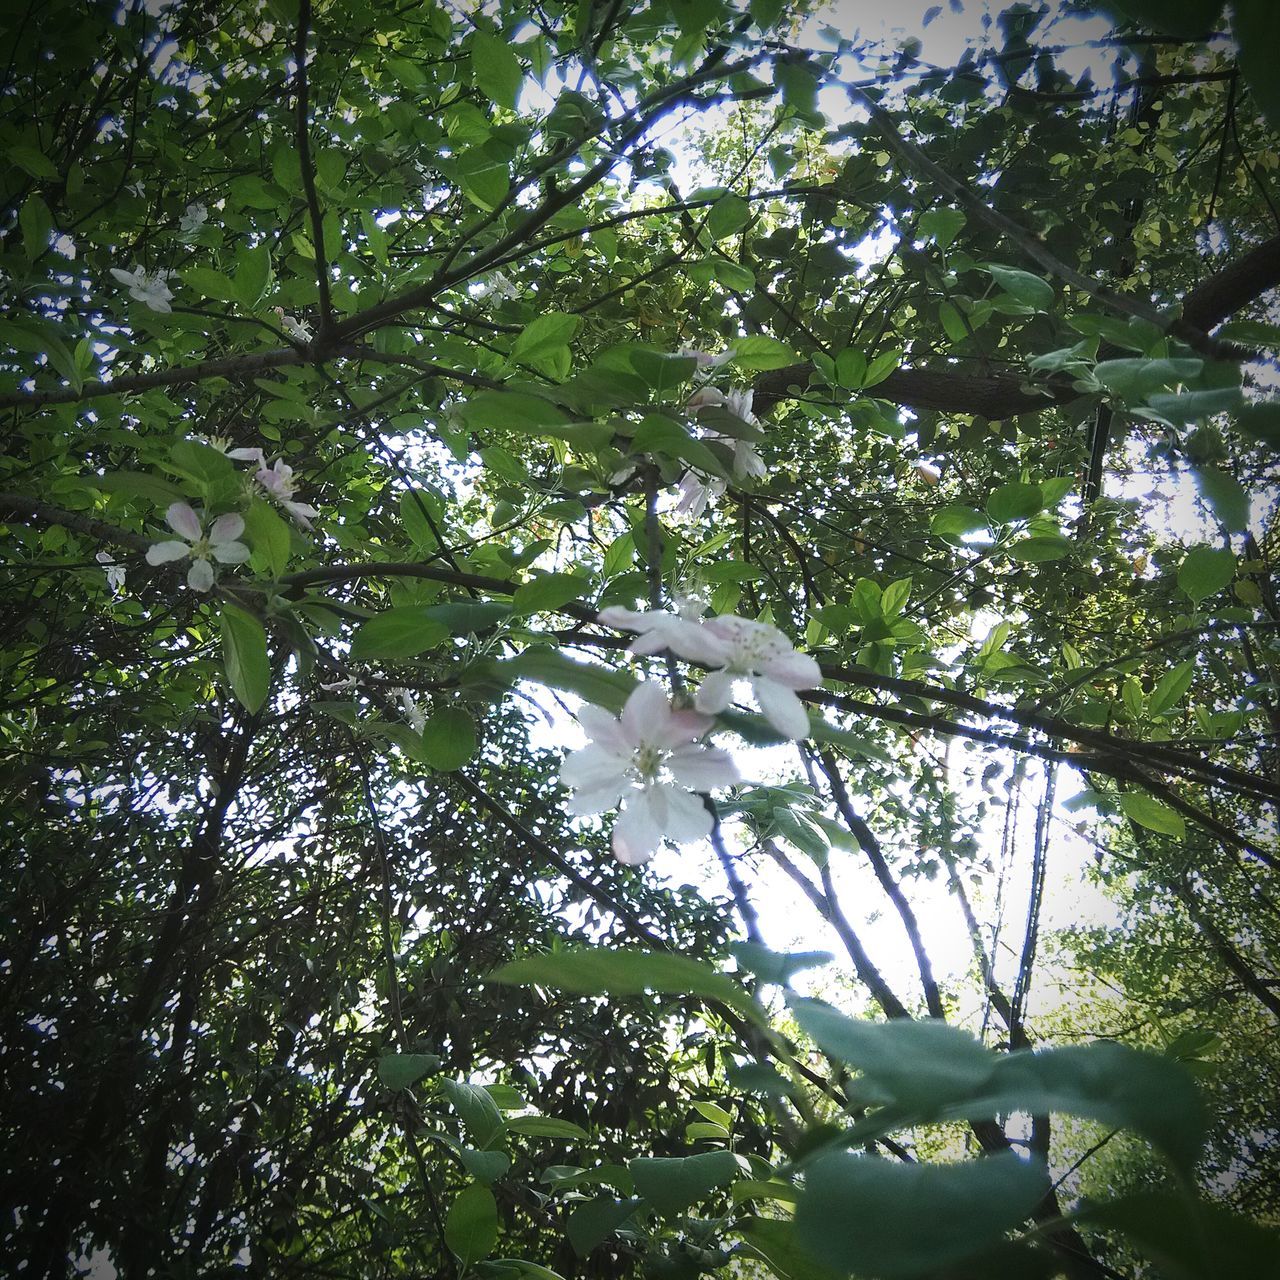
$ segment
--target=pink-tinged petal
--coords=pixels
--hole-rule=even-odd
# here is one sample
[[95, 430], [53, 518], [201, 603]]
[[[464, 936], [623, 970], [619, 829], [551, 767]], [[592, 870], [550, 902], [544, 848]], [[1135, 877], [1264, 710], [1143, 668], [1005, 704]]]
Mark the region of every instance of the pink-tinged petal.
[[302, 529], [309, 531], [312, 527], [311, 521], [319, 516], [319, 510], [309, 505], [286, 500], [280, 504]]
[[658, 784], [653, 790], [660, 790], [667, 811], [664, 832], [667, 838], [678, 844], [682, 844], [704, 839], [711, 833], [714, 818], [701, 799], [689, 791], [669, 784]]
[[166, 521], [174, 531], [192, 543], [202, 538], [202, 529], [199, 517], [191, 506], [184, 502], [177, 502], [170, 505], [166, 512]]
[[661, 685], [651, 682], [639, 683], [628, 699], [621, 716], [621, 724], [628, 741], [635, 743], [654, 741], [653, 734], [660, 731], [670, 714], [668, 697]]
[[710, 718], [691, 709], [672, 710], [665, 721], [647, 739], [650, 744], [661, 749], [672, 750], [693, 742], [707, 732], [713, 726]]
[[255, 462], [260, 466], [266, 465], [262, 448], [237, 448], [228, 451], [226, 456], [234, 460]]
[[708, 791], [736, 784], [741, 780], [736, 764], [728, 752], [721, 748], [690, 745], [674, 751], [667, 761], [667, 766], [675, 780], [683, 786], [694, 791]]
[[214, 559], [223, 564], [239, 564], [247, 562], [250, 558], [251, 553], [249, 547], [242, 543], [234, 541], [213, 545], [211, 549]]
[[598, 620], [601, 624], [620, 630], [642, 631], [647, 629], [649, 614], [630, 610], [620, 606], [610, 606], [600, 611], [598, 615]]
[[202, 592], [210, 590], [214, 583], [214, 573], [211, 563], [205, 559], [197, 559], [192, 564], [187, 576], [188, 585], [191, 589]]
[[561, 764], [560, 773], [561, 781], [570, 788], [591, 790], [609, 784], [616, 784], [619, 791], [626, 785], [625, 773], [626, 761], [619, 759], [616, 755], [593, 743], [568, 755]]
[[756, 677], [751, 683], [761, 710], [771, 725], [779, 732], [792, 739], [803, 739], [808, 737], [810, 730], [808, 715], [803, 703], [791, 689], [763, 677]]
[[817, 688], [821, 686], [823, 678], [821, 670], [816, 660], [807, 654], [798, 653], [794, 651], [771, 659], [761, 665], [761, 673], [769, 679], [794, 690]]
[[710, 674], [704, 680], [695, 697], [695, 705], [699, 711], [712, 715], [720, 713], [727, 709], [732, 701], [734, 685], [739, 677], [728, 671], [718, 671]]
[[189, 543], [176, 541], [163, 541], [153, 543], [148, 549], [145, 556], [147, 563], [156, 566], [185, 558], [190, 552], [191, 548]]
[[616, 821], [613, 832], [612, 843], [615, 856], [627, 865], [640, 865], [649, 861], [662, 843], [663, 827], [658, 817], [665, 818], [665, 806], [661, 815], [654, 813], [652, 788], [632, 795]]
[[618, 757], [630, 757], [639, 743], [629, 739], [617, 718], [601, 707], [587, 703], [578, 708], [577, 718], [594, 742]]
[[209, 540], [213, 546], [231, 542], [240, 537], [244, 530], [244, 519], [237, 513], [228, 513], [218, 517], [213, 523], [210, 531]]

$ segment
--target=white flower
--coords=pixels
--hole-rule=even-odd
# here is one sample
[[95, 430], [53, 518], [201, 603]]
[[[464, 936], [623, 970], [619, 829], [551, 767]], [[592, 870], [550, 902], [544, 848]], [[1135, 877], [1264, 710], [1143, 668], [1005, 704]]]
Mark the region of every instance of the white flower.
[[931, 487], [939, 484], [941, 474], [938, 468], [928, 462], [920, 462], [915, 464], [913, 469], [916, 475], [922, 482]]
[[510, 300], [517, 299], [520, 295], [519, 291], [505, 274], [501, 272], [494, 272], [486, 279], [475, 285], [471, 286], [470, 291], [472, 298], [476, 301], [482, 301], [495, 294], [502, 298]]
[[681, 348], [675, 353], [678, 357], [694, 359], [699, 370], [713, 370], [727, 363], [733, 359], [733, 352], [726, 352], [716, 355], [699, 349], [689, 348]]
[[201, 442], [234, 460], [255, 462], [260, 466], [265, 466], [265, 459], [263, 450], [258, 447], [232, 447], [232, 443], [228, 438], [217, 436], [197, 437]]
[[[676, 514], [687, 514], [694, 519], [699, 518], [711, 500], [726, 492], [727, 482], [691, 468], [683, 477], [679, 486], [679, 499], [675, 508]], [[753, 414], [753, 393], [750, 389], [725, 392], [709, 385], [695, 390], [686, 403], [686, 409], [695, 414], [701, 409], [711, 407], [723, 408], [751, 426], [759, 425]], [[732, 474], [734, 479], [762, 477], [768, 472], [763, 460], [749, 441], [732, 437], [712, 429], [703, 429], [701, 438], [733, 444]]]
[[133, 271], [127, 271], [112, 267], [109, 271], [119, 282], [127, 287], [132, 298], [145, 304], [152, 310], [163, 313], [171, 312], [170, 302], [174, 295], [166, 283], [167, 273], [159, 272], [148, 274], [140, 268]]
[[412, 729], [419, 734], [423, 733], [426, 723], [426, 714], [418, 705], [411, 690], [404, 688], [400, 688], [396, 690], [406, 719]]
[[712, 815], [695, 793], [739, 782], [738, 770], [726, 751], [695, 742], [710, 728], [712, 720], [693, 711], [672, 709], [665, 692], [655, 683], [641, 683], [630, 696], [620, 718], [595, 705], [584, 704], [577, 716], [593, 740], [584, 748], [570, 754], [561, 765], [561, 780], [575, 790], [567, 808], [573, 814], [594, 814], [623, 803], [611, 837], [615, 856], [623, 863], [634, 866], [647, 862], [665, 839], [680, 844], [706, 838], [712, 830]]
[[311, 529], [311, 520], [319, 515], [318, 510], [310, 505], [293, 501], [293, 495], [296, 489], [296, 482], [293, 477], [293, 469], [280, 458], [270, 467], [266, 466], [259, 453], [260, 465], [255, 477], [266, 493], [304, 529]]
[[156, 566], [190, 556], [193, 561], [187, 577], [188, 587], [201, 592], [210, 590], [214, 583], [215, 573], [211, 560], [224, 564], [242, 564], [250, 558], [249, 548], [237, 540], [244, 528], [244, 522], [240, 514], [230, 513], [215, 518], [206, 537], [199, 515], [186, 502], [178, 502], [171, 505], [166, 512], [166, 522], [184, 541], [171, 540], [152, 543], [146, 554], [147, 563]]
[[208, 218], [208, 209], [204, 204], [196, 202], [188, 205], [179, 222], [180, 233], [185, 237], [194, 236], [201, 230]]
[[304, 323], [284, 311], [282, 307], [277, 306], [274, 310], [286, 334], [295, 341], [303, 344], [311, 342], [314, 336], [312, 330]]
[[797, 653], [785, 635], [770, 624], [725, 614], [702, 623], [697, 657], [692, 653], [681, 653], [699, 662], [708, 645], [719, 649], [711, 664], [720, 668], [706, 677], [694, 700], [698, 710], [712, 715], [725, 710], [731, 703], [735, 686], [740, 680], [749, 683], [762, 713], [777, 731], [795, 740], [809, 735], [808, 713], [795, 690], [820, 687], [823, 678], [817, 662], [809, 655]]
[[598, 620], [605, 626], [640, 633], [629, 647], [631, 652], [640, 655], [652, 655], [667, 650], [686, 659], [712, 666], [720, 665], [724, 651], [723, 644], [705, 632], [703, 625], [695, 619], [659, 611], [637, 612], [618, 606], [610, 606], [599, 613]]
[[120, 595], [124, 588], [126, 573], [125, 569], [115, 561], [114, 557], [105, 551], [96, 552], [96, 561], [104, 566], [106, 580], [114, 595]]
[[329, 692], [343, 691], [353, 689], [358, 686], [358, 681], [354, 676], [349, 676], [330, 683], [320, 682], [319, 687], [322, 691]]

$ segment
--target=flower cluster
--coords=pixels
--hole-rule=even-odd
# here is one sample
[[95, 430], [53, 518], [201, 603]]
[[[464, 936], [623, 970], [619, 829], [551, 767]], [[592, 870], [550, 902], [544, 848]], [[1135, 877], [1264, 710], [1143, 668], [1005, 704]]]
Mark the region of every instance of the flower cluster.
[[110, 272], [115, 279], [127, 287], [131, 297], [143, 303], [155, 312], [169, 313], [173, 310], [170, 304], [174, 294], [167, 284], [168, 273], [163, 272], [147, 273], [139, 267], [130, 272], [119, 268], [110, 268]]
[[638, 633], [630, 651], [651, 656], [664, 650], [710, 669], [695, 695], [693, 709], [676, 709], [658, 685], [642, 682], [630, 696], [620, 718], [588, 703], [577, 714], [593, 741], [564, 759], [561, 780], [575, 791], [568, 806], [574, 814], [593, 814], [622, 805], [613, 833], [614, 856], [630, 866], [648, 861], [666, 838], [679, 845], [709, 836], [713, 820], [709, 807], [695, 794], [738, 782], [737, 768], [727, 752], [698, 742], [713, 725], [713, 716], [727, 709], [740, 682], [749, 687], [770, 725], [789, 738], [802, 738], [809, 733], [808, 714], [796, 691], [821, 685], [821, 671], [812, 657], [796, 652], [788, 639], [773, 625], [728, 614], [706, 620], [659, 611], [638, 612], [614, 606], [598, 615], [603, 624]]
[[[759, 424], [753, 413], [753, 393], [750, 389], [723, 391], [715, 387], [705, 385], [698, 388], [686, 403], [686, 409], [695, 414], [706, 408], [723, 408], [750, 426], [757, 428]], [[727, 487], [727, 481], [690, 469], [682, 479], [679, 487], [680, 497], [675, 510], [696, 519], [704, 511], [711, 500], [721, 495]], [[731, 437], [711, 429], [703, 429], [702, 439], [722, 441], [733, 445], [732, 477], [736, 480], [761, 477], [767, 472], [763, 459], [748, 441]]]

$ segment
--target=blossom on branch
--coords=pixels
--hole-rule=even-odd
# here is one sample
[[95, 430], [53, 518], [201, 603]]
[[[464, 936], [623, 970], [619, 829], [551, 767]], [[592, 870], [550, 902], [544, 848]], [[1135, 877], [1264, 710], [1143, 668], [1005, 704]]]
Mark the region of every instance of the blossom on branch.
[[721, 668], [708, 675], [696, 694], [695, 705], [701, 711], [713, 715], [728, 708], [738, 682], [748, 683], [763, 714], [777, 731], [793, 739], [807, 738], [809, 731], [808, 713], [795, 690], [820, 687], [823, 674], [812, 656], [796, 652], [788, 637], [771, 624], [727, 614], [702, 623], [702, 629], [719, 651], [713, 665]]
[[653, 683], [642, 683], [632, 692], [619, 718], [595, 705], [583, 704], [577, 717], [593, 740], [585, 747], [568, 755], [561, 767], [561, 780], [575, 791], [568, 804], [569, 812], [581, 815], [598, 813], [623, 804], [612, 833], [613, 854], [628, 866], [648, 862], [665, 839], [679, 845], [708, 837], [713, 825], [712, 814], [696, 793], [737, 783], [740, 777], [733, 761], [725, 750], [696, 742], [712, 725], [710, 718], [693, 711], [672, 708], [664, 689]]
[[314, 336], [309, 326], [284, 311], [283, 307], [277, 306], [274, 310], [285, 333], [293, 340], [302, 344], [310, 343]]
[[156, 566], [190, 557], [192, 561], [187, 577], [189, 588], [202, 592], [210, 590], [214, 584], [215, 574], [212, 561], [224, 564], [242, 564], [250, 558], [250, 548], [237, 540], [244, 529], [244, 522], [240, 514], [230, 513], [216, 517], [206, 536], [199, 516], [189, 504], [177, 501], [166, 510], [166, 521], [182, 540], [155, 541], [147, 550], [146, 559], [149, 564]]
[[208, 217], [208, 209], [204, 204], [196, 202], [188, 205], [184, 213], [179, 220], [179, 231], [185, 237], [195, 236], [203, 227]]
[[172, 309], [170, 303], [174, 295], [166, 283], [167, 273], [159, 272], [149, 274], [140, 268], [130, 271], [112, 267], [109, 271], [115, 279], [127, 287], [131, 297], [143, 303], [155, 312], [170, 313]]
[[701, 623], [682, 614], [678, 615], [660, 611], [639, 612], [611, 605], [599, 613], [598, 621], [612, 628], [640, 633], [628, 648], [633, 654], [648, 656], [667, 650], [683, 658], [708, 665], [717, 665], [723, 647], [705, 634]]
[[296, 490], [296, 482], [293, 476], [293, 468], [278, 458], [270, 467], [266, 466], [260, 450], [258, 456], [261, 464], [254, 477], [264, 491], [304, 529], [311, 529], [311, 520], [319, 516], [318, 510], [311, 505], [294, 501], [293, 496]]

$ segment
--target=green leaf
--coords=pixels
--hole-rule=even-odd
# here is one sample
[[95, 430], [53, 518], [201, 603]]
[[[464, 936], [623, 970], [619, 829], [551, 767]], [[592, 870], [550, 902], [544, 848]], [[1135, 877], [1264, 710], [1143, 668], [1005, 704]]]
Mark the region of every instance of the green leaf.
[[581, 995], [640, 995], [650, 991], [668, 995], [695, 995], [722, 1002], [759, 1022], [761, 1013], [740, 985], [703, 963], [682, 955], [625, 948], [572, 947], [511, 962], [490, 975], [489, 980], [507, 985], [540, 985]]
[[490, 1255], [497, 1241], [499, 1232], [497, 1206], [491, 1191], [481, 1183], [474, 1183], [458, 1194], [450, 1208], [445, 1220], [445, 1240], [449, 1248], [466, 1267]]
[[1238, 45], [1237, 64], [1247, 84], [1254, 103], [1262, 112], [1272, 129], [1280, 129], [1280, 83], [1275, 62], [1276, 52], [1280, 47], [1280, 8], [1270, 0], [1234, 0], [1231, 6], [1232, 32]]
[[867, 360], [862, 352], [853, 348], [846, 348], [837, 355], [834, 362], [837, 381], [841, 387], [852, 390], [860, 389], [867, 374]]
[[1030, 518], [1043, 509], [1044, 503], [1043, 491], [1038, 484], [1015, 482], [998, 487], [988, 498], [985, 510], [995, 524], [1006, 524]]
[[459, 410], [459, 416], [467, 426], [481, 431], [497, 428], [539, 435], [542, 428], [562, 426], [569, 421], [565, 414], [557, 407], [541, 397], [517, 392], [482, 390], [469, 398]]
[[1153, 831], [1181, 839], [1186, 836], [1185, 821], [1179, 812], [1144, 792], [1129, 792], [1118, 797], [1118, 804], [1123, 813], [1138, 825]]
[[251, 309], [257, 305], [267, 288], [271, 275], [271, 261], [269, 243], [264, 242], [252, 248], [240, 249], [237, 253], [237, 268], [234, 279], [234, 287], [239, 301], [247, 308]]
[[422, 758], [434, 768], [442, 772], [452, 771], [467, 763], [474, 756], [477, 746], [475, 722], [469, 713], [460, 707], [448, 707], [432, 714], [427, 720], [422, 733]]
[[495, 601], [453, 601], [427, 607], [424, 612], [427, 618], [445, 627], [449, 634], [461, 636], [485, 632], [510, 616], [511, 607], [507, 604]]
[[474, 1142], [482, 1149], [492, 1149], [502, 1138], [505, 1132], [505, 1126], [501, 1113], [491, 1097], [483, 1088], [465, 1081], [445, 1079], [440, 1084], [454, 1109], [458, 1114]]
[[1201, 495], [1227, 530], [1232, 533], [1243, 532], [1248, 526], [1250, 511], [1250, 500], [1248, 494], [1235, 478], [1219, 468], [1206, 464], [1193, 468]]
[[250, 712], [256, 712], [266, 700], [270, 683], [270, 668], [265, 630], [258, 619], [235, 605], [225, 604], [221, 613], [221, 627], [223, 654], [226, 672], [236, 699]]
[[941, 509], [934, 514], [930, 522], [931, 532], [950, 541], [960, 541], [964, 535], [977, 530], [988, 528], [988, 518], [981, 512], [974, 508], [962, 505], [950, 505]]
[[1020, 303], [1040, 311], [1047, 311], [1052, 308], [1055, 298], [1054, 290], [1046, 280], [1021, 269], [989, 263], [985, 268], [1001, 288]]
[[292, 536], [288, 523], [281, 518], [270, 504], [260, 499], [253, 499], [244, 512], [245, 530], [253, 551], [253, 558], [270, 577], [278, 577], [284, 572], [290, 558], [292, 543]]
[[511, 355], [514, 361], [539, 367], [546, 359], [567, 348], [581, 325], [581, 318], [557, 312], [551, 312], [537, 318], [522, 330], [514, 342]]
[[1187, 1196], [1156, 1192], [1143, 1192], [1107, 1203], [1086, 1205], [1076, 1216], [1083, 1224], [1124, 1235], [1138, 1253], [1151, 1260], [1169, 1280], [1222, 1280], [1226, 1277], [1273, 1277], [1280, 1254], [1280, 1233], [1235, 1215], [1218, 1205], [1201, 1202]]
[[726, 1186], [739, 1172], [737, 1158], [729, 1151], [715, 1151], [682, 1158], [640, 1158], [630, 1160], [627, 1166], [632, 1175], [636, 1191], [663, 1217], [677, 1217], [693, 1205], [707, 1198], [713, 1190]]
[[538, 646], [526, 649], [514, 658], [496, 664], [499, 670], [517, 678], [528, 679], [552, 688], [575, 694], [587, 702], [602, 706], [615, 713], [620, 712], [635, 685], [635, 679], [625, 672], [572, 659], [553, 648]]
[[520, 62], [507, 41], [485, 32], [476, 32], [472, 37], [470, 50], [474, 80], [481, 90], [494, 104], [514, 110], [524, 74]]
[[38, 194], [32, 194], [23, 202], [19, 215], [19, 223], [23, 238], [24, 249], [28, 258], [34, 261], [48, 248], [54, 224], [52, 214], [48, 206]]
[[890, 1277], [932, 1274], [995, 1243], [1029, 1216], [1049, 1187], [1044, 1170], [1008, 1152], [951, 1165], [901, 1164], [877, 1157], [834, 1154], [823, 1157], [807, 1168], [805, 1186], [795, 1213], [795, 1229], [797, 1241], [824, 1264], [861, 1274]]
[[1094, 377], [1099, 383], [1121, 399], [1131, 403], [1140, 403], [1154, 392], [1186, 382], [1200, 375], [1205, 363], [1197, 358], [1126, 358], [1101, 362], [1094, 368]]
[[1236, 558], [1230, 550], [1200, 545], [1188, 552], [1178, 571], [1177, 579], [1178, 587], [1197, 605], [1204, 600], [1222, 590], [1233, 580], [1236, 570]]
[[700, 440], [691, 435], [687, 429], [673, 419], [657, 414], [650, 414], [645, 417], [635, 431], [630, 449], [637, 454], [656, 454], [686, 462], [704, 472], [724, 479], [728, 479], [728, 471], [724, 463]]
[[17, 165], [34, 178], [48, 180], [57, 180], [60, 176], [57, 169], [49, 158], [36, 147], [25, 145], [15, 145], [6, 148], [6, 154], [11, 162]]
[[592, 584], [588, 578], [574, 574], [559, 572], [541, 574], [516, 590], [513, 599], [513, 614], [520, 615], [556, 611], [569, 602], [579, 599], [591, 590]]
[[201, 442], [192, 440], [182, 440], [173, 445], [169, 455], [171, 467], [175, 472], [205, 486], [220, 486], [230, 482], [239, 484], [234, 464], [225, 454]]
[[510, 171], [507, 162], [498, 150], [486, 145], [470, 147], [460, 153], [455, 162], [458, 183], [465, 195], [483, 211], [492, 212], [503, 202], [510, 190]]
[[890, 376], [897, 368], [901, 361], [901, 351], [897, 349], [890, 349], [875, 356], [869, 363], [862, 380], [862, 389], [868, 389], [877, 385]]
[[745, 227], [750, 219], [750, 207], [747, 201], [735, 195], [730, 194], [722, 197], [710, 209], [707, 220], [707, 229], [713, 240], [718, 241], [724, 239]]
[[783, 368], [800, 363], [799, 358], [791, 349], [776, 339], [763, 335], [750, 335], [736, 338], [729, 345], [734, 354], [734, 363], [744, 369], [762, 371]]
[[794, 974], [810, 968], [826, 965], [834, 959], [831, 953], [823, 951], [812, 951], [781, 953], [775, 952], [761, 945], [747, 942], [736, 942], [729, 947], [739, 965], [753, 973], [763, 982], [778, 985], [787, 985]]
[[521, 1116], [507, 1118], [506, 1124], [509, 1131], [526, 1136], [556, 1138], [572, 1140], [590, 1140], [590, 1134], [579, 1126], [569, 1121], [553, 1117], [541, 1116]]
[[1182, 698], [1190, 687], [1194, 677], [1195, 667], [1194, 661], [1188, 660], [1180, 663], [1160, 678], [1147, 700], [1147, 710], [1152, 716], [1160, 715], [1174, 707]]
[[960, 210], [944, 208], [935, 208], [926, 211], [920, 217], [917, 225], [920, 236], [932, 238], [941, 248], [946, 249], [953, 243], [956, 237], [967, 221], [966, 215]]
[[610, 1196], [578, 1204], [569, 1215], [566, 1224], [566, 1233], [573, 1249], [580, 1256], [585, 1256], [611, 1235], [629, 1219], [642, 1202], [638, 1199], [617, 1200]]
[[775, 1218], [751, 1217], [740, 1223], [736, 1232], [755, 1254], [782, 1280], [847, 1280], [847, 1270], [835, 1270], [817, 1263], [810, 1254], [799, 1246], [795, 1239], [795, 1227], [793, 1221]]
[[443, 1062], [437, 1055], [429, 1054], [392, 1053], [384, 1055], [378, 1060], [377, 1071], [379, 1081], [387, 1087], [394, 1090], [406, 1089], [427, 1075], [438, 1070]]
[[511, 1167], [511, 1159], [506, 1153], [497, 1151], [482, 1151], [460, 1146], [457, 1153], [467, 1172], [477, 1181], [488, 1185], [505, 1175]]
[[430, 606], [398, 606], [374, 616], [361, 624], [352, 639], [351, 656], [354, 660], [396, 659], [412, 657], [434, 648], [450, 634], [450, 629], [432, 615]]
[[1058, 535], [1036, 536], [1023, 539], [1009, 546], [1008, 553], [1012, 559], [1025, 563], [1037, 563], [1061, 559], [1071, 553], [1073, 546], [1070, 540]]
[[113, 494], [122, 494], [142, 500], [163, 509], [175, 502], [184, 500], [182, 492], [171, 483], [149, 473], [123, 471], [119, 472], [108, 472], [99, 476], [86, 476], [85, 482], [102, 491]]

